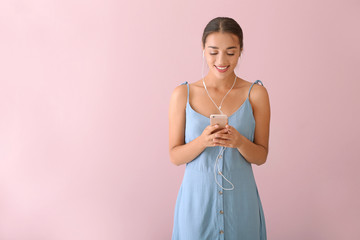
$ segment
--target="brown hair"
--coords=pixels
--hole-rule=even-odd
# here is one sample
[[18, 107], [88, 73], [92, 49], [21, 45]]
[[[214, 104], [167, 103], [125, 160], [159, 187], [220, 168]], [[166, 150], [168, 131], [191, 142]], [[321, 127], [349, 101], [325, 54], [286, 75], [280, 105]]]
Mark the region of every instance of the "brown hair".
[[206, 25], [206, 26], [203, 33], [202, 40], [203, 47], [205, 48], [205, 44], [207, 36], [213, 32], [230, 33], [234, 34], [238, 37], [240, 46], [240, 51], [242, 50], [243, 46], [243, 32], [240, 26], [234, 19], [227, 17], [218, 17], [213, 19]]

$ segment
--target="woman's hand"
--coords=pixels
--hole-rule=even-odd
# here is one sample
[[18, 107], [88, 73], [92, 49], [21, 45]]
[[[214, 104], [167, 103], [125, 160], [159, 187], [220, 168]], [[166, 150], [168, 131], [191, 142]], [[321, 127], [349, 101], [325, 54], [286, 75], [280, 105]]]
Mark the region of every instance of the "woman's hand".
[[227, 124], [225, 129], [221, 131], [217, 132], [212, 135], [214, 135], [213, 142], [215, 146], [221, 146], [233, 148], [237, 148], [241, 146], [242, 140], [241, 140], [243, 135], [242, 135], [233, 127]]
[[203, 146], [206, 147], [212, 147], [216, 146], [216, 143], [212, 140], [215, 138], [215, 134], [222, 133], [227, 133], [228, 131], [229, 130], [225, 128], [218, 130], [219, 129], [219, 125], [217, 124], [213, 125], [209, 125], [205, 128], [200, 136], [201, 141]]

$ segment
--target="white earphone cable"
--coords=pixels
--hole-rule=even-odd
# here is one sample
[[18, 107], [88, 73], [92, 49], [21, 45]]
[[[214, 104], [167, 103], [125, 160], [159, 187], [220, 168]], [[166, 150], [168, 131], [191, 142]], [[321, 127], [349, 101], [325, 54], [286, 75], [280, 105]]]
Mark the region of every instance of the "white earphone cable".
[[[234, 189], [234, 185], [223, 175], [219, 168], [218, 163], [219, 156], [223, 156], [223, 152], [227, 148], [222, 146], [222, 147], [215, 161], [214, 168], [214, 177], [217, 184], [220, 187], [224, 190], [232, 190]], [[203, 72], [204, 64], [204, 49], [203, 52], [203, 57], [202, 70], [202, 74], [203, 84], [208, 95], [211, 100], [221, 113], [221, 114], [225, 114], [221, 111], [221, 107], [223, 102], [225, 98], [235, 85], [237, 76], [235, 76], [235, 79], [233, 84], [231, 88], [226, 94], [223, 98], [221, 102], [219, 108], [216, 104], [211, 97], [206, 87], [204, 80]], [[216, 165], [218, 169], [218, 172], [226, 181], [232, 185], [232, 187], [230, 188], [224, 188], [218, 181], [216, 177]]]
[[[223, 175], [219, 168], [218, 163], [219, 156], [222, 155], [226, 147], [222, 147], [222, 148], [219, 153], [216, 159], [214, 166], [214, 176], [215, 180], [219, 187], [220, 187], [224, 190], [232, 190], [234, 189], [234, 185]], [[217, 180], [216, 175], [216, 166], [218, 166], [218, 172], [226, 181], [232, 185], [232, 187], [230, 188], [225, 188], [222, 186], [221, 185]]]

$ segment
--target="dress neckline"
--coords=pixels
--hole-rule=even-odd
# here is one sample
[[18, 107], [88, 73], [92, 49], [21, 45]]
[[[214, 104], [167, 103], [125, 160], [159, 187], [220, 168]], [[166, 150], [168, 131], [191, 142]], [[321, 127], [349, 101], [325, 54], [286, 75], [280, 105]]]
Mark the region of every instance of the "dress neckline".
[[[246, 99], [236, 111], [229, 116], [228, 115], [228, 119], [229, 119], [239, 112], [245, 104], [245, 103], [249, 101], [249, 100], [248, 96]], [[197, 114], [207, 119], [211, 119], [210, 118], [205, 116], [202, 114], [201, 114], [193, 109], [190, 104], [188, 100], [187, 102], [187, 106], [190, 107], [188, 108]]]

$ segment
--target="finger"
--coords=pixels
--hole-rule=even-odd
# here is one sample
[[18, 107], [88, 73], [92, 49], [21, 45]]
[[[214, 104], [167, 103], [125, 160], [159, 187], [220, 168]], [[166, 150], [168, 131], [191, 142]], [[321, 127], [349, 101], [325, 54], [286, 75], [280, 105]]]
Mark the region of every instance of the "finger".
[[230, 134], [234, 132], [235, 132], [236, 129], [232, 126], [228, 125], [226, 125], [226, 129], [228, 129], [228, 133]]
[[[210, 135], [210, 137], [216, 139], [223, 140], [227, 141], [227, 143], [232, 141], [233, 136], [230, 129], [229, 128], [225, 128], [220, 131], [214, 133]], [[229, 126], [230, 128], [232, 127], [230, 126]]]
[[231, 136], [229, 134], [225, 133], [215, 133], [215, 138], [226, 139], [231, 139]]
[[221, 129], [215, 133], [214, 134], [218, 133], [219, 134], [227, 133], [229, 130], [225, 128], [223, 128]]
[[218, 129], [219, 128], [219, 124], [215, 124], [213, 125], [208, 125], [209, 129], [211, 130]]
[[232, 137], [230, 134], [226, 133], [222, 134], [219, 136], [219, 138], [227, 140], [230, 140]]
[[208, 125], [204, 130], [204, 132], [208, 135], [210, 135], [214, 130], [218, 128], [219, 127], [217, 127], [214, 125]]
[[228, 133], [228, 129], [224, 129], [226, 128], [222, 129], [221, 129], [210, 134], [210, 137], [215, 138], [216, 137], [215, 134], [227, 134]]
[[214, 144], [218, 146], [222, 146], [226, 147], [229, 146], [229, 140], [224, 139], [220, 139], [214, 138], [213, 140]]
[[209, 135], [210, 134], [216, 131], [216, 132], [223, 129], [224, 128], [220, 128], [219, 124], [214, 124], [216, 125], [209, 125], [208, 128], [209, 126], [208, 131]]

